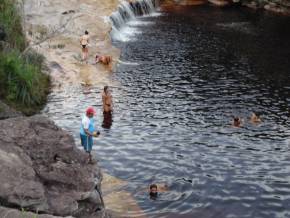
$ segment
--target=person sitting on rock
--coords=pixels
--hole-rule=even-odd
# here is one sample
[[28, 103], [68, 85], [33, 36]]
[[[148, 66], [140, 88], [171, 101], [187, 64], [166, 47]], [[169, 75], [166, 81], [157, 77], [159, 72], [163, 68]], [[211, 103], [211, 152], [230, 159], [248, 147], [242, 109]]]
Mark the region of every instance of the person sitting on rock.
[[82, 119], [80, 131], [80, 135], [81, 143], [85, 151], [89, 154], [88, 163], [92, 163], [92, 159], [91, 152], [93, 144], [93, 137], [95, 137], [99, 136], [100, 133], [95, 131], [94, 123], [94, 119], [93, 118], [96, 113], [93, 107], [88, 107], [85, 114]]

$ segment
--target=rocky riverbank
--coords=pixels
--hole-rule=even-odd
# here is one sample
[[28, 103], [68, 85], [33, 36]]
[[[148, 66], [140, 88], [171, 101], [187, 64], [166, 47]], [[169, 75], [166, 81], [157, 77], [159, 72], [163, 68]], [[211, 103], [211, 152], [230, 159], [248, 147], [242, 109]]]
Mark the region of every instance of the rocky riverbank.
[[[45, 56], [49, 68], [53, 86], [54, 89], [74, 85], [84, 84], [88, 85], [93, 84], [107, 84], [107, 74], [112, 71], [114, 65], [118, 59], [120, 53], [118, 49], [114, 48], [111, 44], [109, 34], [111, 27], [107, 17], [118, 7], [119, 0], [109, 0], [105, 1], [97, 0], [54, 0], [50, 1], [40, 0], [26, 0], [23, 5], [24, 25], [26, 33], [30, 46]], [[85, 30], [88, 30], [90, 34], [89, 57], [89, 64], [81, 64], [81, 50], [79, 42], [80, 35], [83, 35]], [[110, 66], [105, 66], [101, 64], [94, 65], [94, 57], [96, 53], [104, 55], [110, 55], [114, 59]]]
[[0, 120], [3, 120], [4, 119], [16, 117], [21, 115], [21, 113], [10, 107], [6, 104], [0, 100]]
[[42, 215], [41, 217], [54, 217], [48, 215], [80, 217], [107, 217], [101, 193], [101, 184], [102, 176], [100, 168], [95, 164], [86, 164], [87, 155], [76, 147], [73, 138], [65, 131], [57, 127], [53, 122], [42, 116], [24, 117], [20, 117], [3, 120], [0, 123], [0, 157], [1, 166], [0, 175], [0, 194], [1, 206], [0, 211], [1, 217], [16, 217], [24, 214], [28, 211], [41, 214], [49, 214], [46, 216]]

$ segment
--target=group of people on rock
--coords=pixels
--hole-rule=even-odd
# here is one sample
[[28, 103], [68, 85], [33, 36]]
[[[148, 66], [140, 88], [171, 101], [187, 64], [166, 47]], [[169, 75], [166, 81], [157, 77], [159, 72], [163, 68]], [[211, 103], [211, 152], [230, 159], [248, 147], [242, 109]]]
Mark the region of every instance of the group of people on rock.
[[[89, 51], [88, 49], [90, 40], [89, 32], [86, 30], [84, 35], [82, 35], [80, 39], [80, 43], [82, 51], [82, 62], [84, 62], [88, 63]], [[101, 63], [107, 65], [112, 61], [112, 57], [107, 55], [103, 55], [97, 54], [95, 56], [95, 63]]]
[[[83, 115], [81, 123], [80, 134], [81, 144], [86, 152], [88, 153], [88, 163], [93, 163], [91, 153], [93, 145], [93, 137], [98, 137], [101, 133], [95, 129], [94, 121], [94, 117], [96, 113], [95, 109], [91, 106], [86, 109], [86, 113]], [[113, 105], [112, 96], [108, 86], [105, 86], [102, 93], [103, 113], [104, 118], [103, 125], [101, 125], [105, 128], [110, 128], [110, 127], [112, 123], [112, 119]]]

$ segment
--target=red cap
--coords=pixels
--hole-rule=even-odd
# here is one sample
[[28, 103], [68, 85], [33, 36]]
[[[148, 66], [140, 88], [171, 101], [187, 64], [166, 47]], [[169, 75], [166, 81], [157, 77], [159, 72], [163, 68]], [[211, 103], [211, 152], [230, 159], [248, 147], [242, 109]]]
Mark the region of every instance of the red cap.
[[88, 114], [92, 114], [95, 115], [96, 113], [95, 109], [94, 108], [90, 106], [90, 107], [87, 108], [86, 112], [87, 116]]

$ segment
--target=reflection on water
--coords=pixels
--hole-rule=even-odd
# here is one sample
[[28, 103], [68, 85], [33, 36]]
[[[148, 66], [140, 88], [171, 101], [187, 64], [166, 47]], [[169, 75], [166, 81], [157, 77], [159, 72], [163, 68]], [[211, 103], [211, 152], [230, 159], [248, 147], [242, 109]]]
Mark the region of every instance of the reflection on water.
[[[149, 217], [201, 217], [205, 218], [228, 217], [283, 218], [290, 217], [290, 162], [289, 129], [290, 39], [290, 19], [245, 10], [198, 7], [174, 14], [142, 18], [139, 26], [134, 23], [134, 27], [143, 32], [127, 43], [115, 42], [116, 46], [122, 48], [121, 61], [114, 75], [109, 76], [112, 82], [121, 84], [112, 88], [115, 107], [112, 127], [102, 130], [102, 137], [98, 139], [94, 148], [97, 152], [102, 166], [107, 172], [128, 182], [124, 189], [132, 194]], [[100, 92], [103, 87], [92, 87], [89, 93], [78, 86], [66, 92], [52, 93], [45, 112], [61, 126], [69, 130], [78, 139], [80, 116], [86, 107], [91, 104], [98, 108], [97, 118], [100, 127], [102, 125], [101, 98]], [[140, 191], [152, 183], [166, 183], [170, 190], [161, 194], [157, 201], [148, 200], [148, 194]], [[230, 122], [235, 115], [245, 118], [245, 125], [241, 128], [231, 128]], [[250, 125], [249, 118], [252, 111], [260, 112], [263, 122], [258, 125]], [[137, 213], [130, 211], [131, 217], [138, 217]]]

